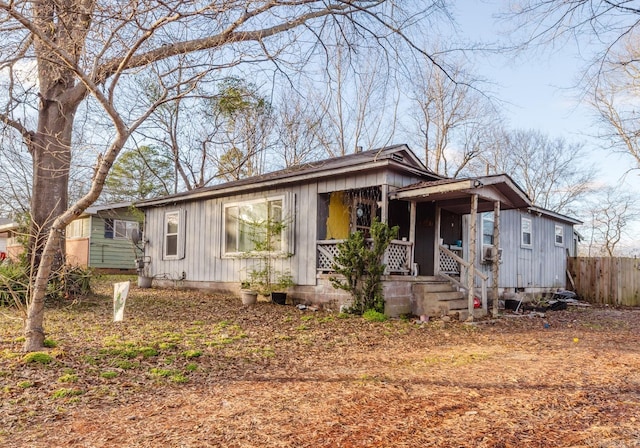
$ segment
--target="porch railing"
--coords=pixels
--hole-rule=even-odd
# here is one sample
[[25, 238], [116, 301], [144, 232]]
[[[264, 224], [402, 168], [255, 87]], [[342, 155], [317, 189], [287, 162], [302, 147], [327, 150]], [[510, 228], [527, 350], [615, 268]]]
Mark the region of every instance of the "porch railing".
[[[470, 268], [471, 263], [466, 261], [455, 253], [440, 244], [439, 249], [439, 274], [463, 290], [468, 293], [469, 289], [465, 273]], [[481, 287], [481, 300], [483, 309], [487, 311], [487, 282], [489, 277], [476, 268], [475, 275], [480, 279]]]
[[[413, 243], [408, 241], [392, 240], [387, 249], [382, 263], [386, 264], [385, 274], [400, 274], [407, 275], [411, 273], [411, 266]], [[338, 245], [346, 240], [319, 240], [317, 243], [317, 271], [325, 273], [334, 272], [333, 266], [335, 258], [339, 251]], [[370, 245], [373, 240], [366, 240]]]

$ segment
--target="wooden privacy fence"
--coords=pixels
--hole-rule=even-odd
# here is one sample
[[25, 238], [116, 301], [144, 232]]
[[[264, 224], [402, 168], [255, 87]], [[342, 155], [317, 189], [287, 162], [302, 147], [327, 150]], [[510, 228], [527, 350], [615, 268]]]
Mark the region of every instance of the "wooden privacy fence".
[[606, 257], [569, 257], [567, 266], [575, 284], [575, 291], [582, 299], [592, 303], [626, 306], [640, 306], [640, 259], [632, 258]]

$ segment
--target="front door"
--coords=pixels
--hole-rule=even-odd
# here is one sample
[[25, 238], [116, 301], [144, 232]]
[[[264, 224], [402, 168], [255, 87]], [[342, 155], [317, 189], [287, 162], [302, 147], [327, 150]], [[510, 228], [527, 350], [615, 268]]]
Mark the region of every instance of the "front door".
[[416, 210], [415, 245], [414, 256], [414, 260], [418, 265], [418, 271], [419, 275], [431, 276], [434, 275], [434, 258], [435, 236], [436, 208], [433, 202], [418, 202]]

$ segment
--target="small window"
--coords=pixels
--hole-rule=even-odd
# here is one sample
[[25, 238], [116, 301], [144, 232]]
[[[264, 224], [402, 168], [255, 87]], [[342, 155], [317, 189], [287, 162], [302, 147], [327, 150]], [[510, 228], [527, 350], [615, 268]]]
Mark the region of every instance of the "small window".
[[556, 223], [555, 228], [555, 245], [558, 246], [564, 246], [564, 230], [562, 225], [557, 225]]
[[178, 247], [180, 227], [180, 212], [177, 211], [173, 212], [169, 212], [165, 213], [164, 236], [164, 258], [169, 259], [178, 258]]
[[[268, 229], [273, 227], [268, 223], [282, 223], [283, 217], [283, 198], [269, 198], [253, 201], [225, 205], [224, 212], [224, 253], [228, 254], [243, 253], [261, 250], [257, 245], [266, 240]], [[276, 248], [280, 251], [285, 252], [286, 242], [284, 226], [279, 226], [279, 233], [271, 236], [270, 246]]]
[[482, 245], [493, 245], [494, 241], [493, 230], [494, 232], [494, 212], [486, 212], [482, 214]]
[[532, 247], [532, 222], [530, 218], [521, 217], [521, 245], [524, 247]]
[[131, 239], [133, 231], [139, 229], [139, 224], [134, 221], [114, 220], [113, 225], [114, 239]]
[[84, 238], [88, 237], [88, 219], [80, 218], [82, 219], [77, 219], [73, 221], [67, 226], [66, 231], [66, 238]]

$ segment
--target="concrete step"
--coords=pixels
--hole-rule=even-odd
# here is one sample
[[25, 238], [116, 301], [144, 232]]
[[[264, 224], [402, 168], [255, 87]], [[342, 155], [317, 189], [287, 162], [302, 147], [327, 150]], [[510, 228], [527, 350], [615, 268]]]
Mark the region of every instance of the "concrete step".
[[447, 292], [456, 291], [456, 289], [451, 283], [447, 282], [439, 281], [440, 282], [417, 283], [413, 284], [413, 290], [415, 294], [425, 294], [439, 292]]
[[424, 294], [421, 296], [430, 301], [452, 301], [462, 299], [465, 297], [464, 293], [460, 291], [448, 291], [444, 292], [435, 292]]

